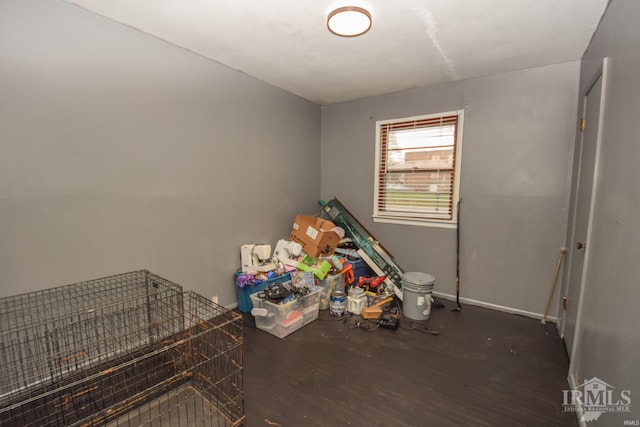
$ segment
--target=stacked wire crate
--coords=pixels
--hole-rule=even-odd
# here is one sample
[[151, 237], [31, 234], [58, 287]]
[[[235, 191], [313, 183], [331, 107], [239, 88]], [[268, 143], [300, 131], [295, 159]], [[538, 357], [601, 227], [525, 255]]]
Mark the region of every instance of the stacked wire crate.
[[145, 424], [164, 426], [238, 426], [244, 424], [242, 373], [242, 320], [240, 316], [192, 292], [184, 292], [182, 287], [147, 271], [143, 270], [0, 299], [0, 425], [65, 426], [88, 426], [99, 425], [136, 426]]

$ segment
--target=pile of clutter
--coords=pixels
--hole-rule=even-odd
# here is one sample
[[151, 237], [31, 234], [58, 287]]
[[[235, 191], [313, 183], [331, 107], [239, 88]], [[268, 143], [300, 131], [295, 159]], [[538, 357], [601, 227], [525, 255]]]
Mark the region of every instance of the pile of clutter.
[[[282, 338], [317, 317], [317, 310], [329, 309], [332, 315], [340, 317], [348, 313], [359, 315], [366, 319], [377, 319], [382, 314], [382, 307], [393, 301], [393, 290], [388, 287], [384, 276], [377, 276], [360, 256], [353, 242], [345, 236], [345, 231], [330, 221], [317, 217], [298, 214], [295, 218], [289, 237], [278, 241], [273, 252], [270, 244], [246, 244], [241, 246], [241, 267], [235, 276], [240, 312], [252, 312], [256, 319], [257, 326]], [[397, 328], [397, 322], [392, 321], [389, 326]], [[291, 303], [300, 302], [299, 307]], [[296, 322], [302, 317], [302, 322]]]

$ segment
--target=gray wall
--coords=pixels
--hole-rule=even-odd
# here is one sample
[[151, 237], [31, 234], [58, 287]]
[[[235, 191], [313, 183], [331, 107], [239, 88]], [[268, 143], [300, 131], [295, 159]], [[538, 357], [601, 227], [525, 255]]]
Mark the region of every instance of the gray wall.
[[145, 268], [207, 296], [218, 294], [223, 305], [236, 302], [232, 273], [239, 267], [239, 246], [244, 243], [261, 242], [273, 243], [289, 233], [296, 212], [316, 213], [320, 178], [319, 154], [320, 114], [319, 106], [177, 47], [59, 1], [27, 0], [2, 0], [0, 8], [0, 296], [4, 296]]
[[622, 425], [624, 420], [638, 420], [640, 412], [640, 334], [638, 330], [640, 315], [637, 305], [640, 300], [640, 221], [640, 169], [637, 164], [640, 157], [640, 87], [638, 80], [640, 73], [640, 28], [637, 21], [640, 16], [640, 2], [629, 0], [613, 0], [610, 5], [584, 57], [581, 72], [581, 93], [583, 93], [605, 57], [609, 58], [607, 85], [602, 129], [599, 177], [596, 185], [592, 235], [589, 245], [590, 252], [585, 281], [582, 311], [584, 333], [574, 361], [580, 368], [581, 377], [576, 379], [577, 383], [596, 376], [620, 390], [631, 390], [632, 414], [603, 414], [593, 425]]
[[321, 194], [325, 200], [337, 196], [391, 252], [404, 271], [426, 271], [436, 276], [436, 290], [451, 295], [455, 294], [455, 230], [425, 227], [376, 223], [372, 222], [375, 133], [375, 121], [461, 109], [465, 108], [461, 180], [462, 212], [461, 297], [532, 314], [544, 312], [560, 248], [564, 245], [568, 204], [570, 173], [576, 119], [579, 63], [574, 62], [429, 87], [322, 107], [322, 177]]

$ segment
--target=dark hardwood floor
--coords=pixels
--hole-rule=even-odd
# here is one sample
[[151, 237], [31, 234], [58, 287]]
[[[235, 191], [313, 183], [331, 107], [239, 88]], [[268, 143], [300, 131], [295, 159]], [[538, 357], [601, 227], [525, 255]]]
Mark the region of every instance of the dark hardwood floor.
[[441, 300], [446, 308], [433, 308], [429, 321], [414, 322], [414, 326], [440, 331], [439, 337], [410, 328], [410, 321], [403, 317], [400, 330], [373, 329], [369, 331], [355, 327], [355, 322], [336, 320], [328, 311], [321, 311], [318, 319], [282, 340], [255, 328], [253, 317], [244, 314], [244, 378], [245, 404], [248, 427], [271, 426], [281, 427], [344, 426], [577, 426], [575, 414], [562, 412], [562, 390], [567, 388], [568, 356], [554, 324], [542, 325], [538, 320], [467, 305], [459, 312], [452, 312], [453, 302]]

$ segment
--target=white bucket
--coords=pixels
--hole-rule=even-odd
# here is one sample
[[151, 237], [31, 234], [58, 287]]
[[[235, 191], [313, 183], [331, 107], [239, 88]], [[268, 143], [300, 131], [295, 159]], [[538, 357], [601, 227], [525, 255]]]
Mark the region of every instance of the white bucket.
[[414, 272], [409, 272], [404, 274], [402, 278], [403, 298], [403, 313], [405, 317], [414, 320], [427, 320], [430, 315], [432, 296], [432, 290], [435, 283], [435, 277], [426, 273]]

